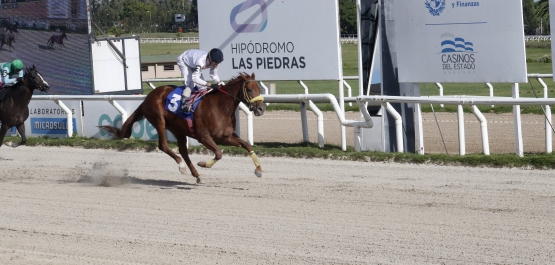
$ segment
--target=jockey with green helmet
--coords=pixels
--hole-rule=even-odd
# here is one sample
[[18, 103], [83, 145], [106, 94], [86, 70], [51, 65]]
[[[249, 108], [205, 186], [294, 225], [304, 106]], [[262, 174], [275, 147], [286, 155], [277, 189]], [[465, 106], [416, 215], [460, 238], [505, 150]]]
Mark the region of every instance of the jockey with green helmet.
[[218, 66], [223, 60], [223, 54], [220, 49], [214, 48], [208, 52], [195, 49], [191, 49], [186, 51], [177, 58], [177, 64], [182, 73], [184, 80], [185, 88], [183, 89], [181, 101], [182, 105], [181, 106], [180, 112], [190, 112], [191, 105], [186, 107], [186, 103], [190, 96], [193, 88], [197, 87], [200, 89], [206, 89], [211, 86], [211, 83], [204, 80], [201, 71], [208, 68], [210, 76], [215, 83], [222, 84], [218, 75]]
[[16, 59], [11, 62], [8, 62], [0, 63], [0, 72], [1, 70], [0, 79], [0, 87], [4, 87], [11, 86], [17, 82], [15, 81], [21, 81], [23, 77], [24, 72], [23, 71], [24, 66], [22, 61], [18, 59]]

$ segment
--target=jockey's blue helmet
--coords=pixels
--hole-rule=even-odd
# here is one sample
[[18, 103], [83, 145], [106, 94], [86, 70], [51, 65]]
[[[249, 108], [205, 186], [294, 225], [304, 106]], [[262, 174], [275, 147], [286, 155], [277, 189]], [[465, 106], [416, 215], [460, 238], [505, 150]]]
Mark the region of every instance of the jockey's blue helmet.
[[221, 63], [224, 59], [222, 51], [220, 49], [214, 48], [215, 49], [211, 49], [208, 55], [208, 58], [213, 62], [217, 63]]

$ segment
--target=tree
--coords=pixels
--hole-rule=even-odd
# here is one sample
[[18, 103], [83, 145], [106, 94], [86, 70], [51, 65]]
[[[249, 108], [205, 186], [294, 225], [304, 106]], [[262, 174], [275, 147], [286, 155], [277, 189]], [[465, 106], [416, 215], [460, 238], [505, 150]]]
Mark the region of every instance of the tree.
[[536, 35], [536, 30], [539, 26], [539, 20], [537, 16], [536, 10], [536, 6], [533, 0], [522, 0], [523, 10], [524, 31], [525, 35]]
[[339, 0], [339, 6], [340, 28], [340, 34], [357, 34], [357, 21], [356, 4], [356, 0]]
[[550, 25], [549, 20], [550, 22], [549, 9], [549, 0], [541, 0], [536, 3], [536, 8], [537, 16], [539, 17], [540, 21], [540, 25], [542, 29], [541, 35], [542, 34], [549, 34], [550, 30]]

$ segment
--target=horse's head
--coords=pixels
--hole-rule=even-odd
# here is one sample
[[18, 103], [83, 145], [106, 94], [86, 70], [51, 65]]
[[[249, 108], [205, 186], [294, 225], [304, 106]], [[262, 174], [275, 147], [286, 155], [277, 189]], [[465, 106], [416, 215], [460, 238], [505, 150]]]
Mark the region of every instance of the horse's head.
[[46, 93], [48, 92], [50, 87], [49, 87], [48, 83], [44, 80], [42, 76], [36, 69], [35, 65], [34, 65], [30, 68], [26, 67], [26, 72], [24, 76], [24, 82], [28, 87], [32, 89], [36, 89], [42, 92]]
[[249, 75], [245, 73], [241, 73], [237, 79], [242, 79], [241, 91], [239, 93], [239, 97], [241, 101], [249, 107], [249, 110], [253, 112], [257, 116], [261, 116], [265, 112], [266, 106], [263, 101], [264, 99], [260, 92], [261, 90], [256, 82], [255, 78], [255, 74]]

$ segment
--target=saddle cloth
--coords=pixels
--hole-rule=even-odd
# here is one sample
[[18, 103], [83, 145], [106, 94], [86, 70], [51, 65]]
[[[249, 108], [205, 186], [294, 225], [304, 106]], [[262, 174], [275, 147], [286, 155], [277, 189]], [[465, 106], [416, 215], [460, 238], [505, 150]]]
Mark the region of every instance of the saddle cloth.
[[200, 101], [204, 95], [212, 90], [198, 89], [198, 87], [195, 87], [192, 92], [189, 101], [185, 104], [190, 104], [189, 102], [193, 102], [192, 106], [193, 106], [190, 112], [180, 112], [182, 92], [185, 87], [181, 86], [176, 88], [167, 96], [166, 100], [165, 109], [186, 120], [191, 133], [192, 137], [195, 137], [195, 134], [193, 126], [193, 119], [194, 113]]

